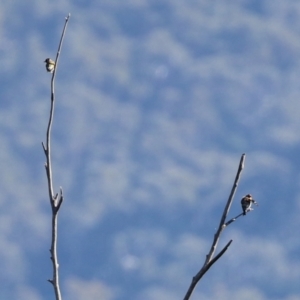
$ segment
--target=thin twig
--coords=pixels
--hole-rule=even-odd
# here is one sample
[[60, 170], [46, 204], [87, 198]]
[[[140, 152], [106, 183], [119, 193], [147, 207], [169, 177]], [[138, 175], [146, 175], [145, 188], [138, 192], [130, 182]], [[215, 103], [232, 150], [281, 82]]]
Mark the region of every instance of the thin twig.
[[55, 195], [53, 191], [52, 166], [51, 161], [51, 132], [53, 120], [55, 99], [54, 84], [55, 77], [58, 64], [58, 61], [66, 29], [70, 17], [70, 13], [66, 18], [57, 53], [55, 61], [55, 67], [52, 75], [51, 82], [51, 100], [50, 113], [47, 130], [46, 137], [46, 145], [42, 142], [43, 149], [46, 157], [46, 161], [45, 166], [47, 178], [49, 198], [52, 211], [52, 231], [51, 240], [50, 257], [52, 262], [53, 270], [53, 279], [48, 280], [53, 286], [55, 294], [56, 300], [62, 300], [61, 295], [59, 283], [59, 273], [58, 271], [59, 267], [57, 253], [57, 222], [58, 212], [63, 201], [63, 191], [60, 187], [60, 193]]
[[237, 220], [237, 218], [241, 217], [242, 215], [243, 217], [243, 213], [240, 213], [240, 214], [226, 222], [224, 225], [224, 227], [226, 227], [232, 223], [233, 222]]
[[244, 167], [245, 155], [246, 154], [242, 154], [237, 172], [233, 186], [225, 207], [221, 218], [219, 226], [214, 236], [214, 240], [213, 241], [209, 252], [206, 256], [206, 259], [202, 267], [198, 273], [194, 276], [187, 292], [183, 300], [189, 300], [192, 293], [197, 284], [202, 277], [208, 270], [225, 252], [231, 244], [232, 240], [228, 242], [228, 243], [223, 249], [220, 253], [213, 258], [215, 252], [222, 232], [227, 226], [237, 219], [240, 215], [236, 217], [225, 223], [228, 213], [232, 203], [234, 195], [236, 191], [240, 177], [240, 175]]

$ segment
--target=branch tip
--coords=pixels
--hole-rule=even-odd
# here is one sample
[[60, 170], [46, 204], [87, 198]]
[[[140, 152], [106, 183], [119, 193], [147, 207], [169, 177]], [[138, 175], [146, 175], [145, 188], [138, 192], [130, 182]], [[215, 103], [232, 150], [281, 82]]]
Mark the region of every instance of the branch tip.
[[47, 150], [44, 144], [44, 142], [42, 142], [42, 145], [45, 155], [47, 155]]
[[244, 167], [244, 165], [246, 154], [244, 154], [246, 153], [242, 154], [240, 163], [241, 167], [242, 170]]

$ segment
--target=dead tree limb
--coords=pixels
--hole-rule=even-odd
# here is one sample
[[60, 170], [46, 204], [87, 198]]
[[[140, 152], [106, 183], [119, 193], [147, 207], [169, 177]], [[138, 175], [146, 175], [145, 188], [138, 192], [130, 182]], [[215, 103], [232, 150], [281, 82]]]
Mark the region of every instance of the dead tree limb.
[[246, 154], [242, 154], [237, 172], [233, 186], [225, 207], [220, 221], [219, 226], [216, 232], [209, 252], [206, 256], [204, 264], [198, 273], [194, 276], [185, 296], [183, 300], [189, 300], [191, 295], [195, 288], [198, 283], [203, 276], [209, 269], [226, 251], [231, 244], [232, 240], [230, 240], [224, 248], [214, 257], [215, 252], [222, 232], [227, 226], [233, 222], [243, 214], [238, 215], [237, 217], [233, 218], [227, 222], [226, 221], [227, 216], [231, 206], [239, 181], [241, 173], [244, 167], [245, 155]]
[[54, 195], [53, 188], [52, 168], [51, 157], [51, 132], [53, 120], [55, 103], [55, 92], [54, 87], [55, 77], [62, 45], [65, 33], [70, 16], [70, 13], [66, 18], [59, 45], [55, 61], [55, 65], [51, 80], [51, 99], [50, 112], [46, 136], [46, 146], [43, 142], [42, 144], [46, 158], [45, 166], [47, 179], [49, 198], [52, 211], [52, 228], [51, 240], [50, 257], [52, 262], [53, 270], [53, 278], [48, 280], [52, 285], [54, 289], [56, 300], [62, 300], [61, 295], [59, 283], [59, 267], [57, 253], [57, 234], [58, 216], [58, 212], [64, 199], [63, 195], [63, 191], [61, 187], [59, 192]]

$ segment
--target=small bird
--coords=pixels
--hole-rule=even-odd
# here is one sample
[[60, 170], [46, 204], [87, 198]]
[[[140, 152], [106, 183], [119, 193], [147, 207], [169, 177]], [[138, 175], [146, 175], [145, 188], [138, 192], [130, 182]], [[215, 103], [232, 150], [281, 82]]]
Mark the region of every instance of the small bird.
[[251, 207], [252, 203], [253, 204], [259, 205], [258, 204], [252, 197], [251, 194], [249, 194], [245, 195], [241, 200], [241, 203], [243, 211], [243, 215], [246, 215], [247, 212], [253, 210]]
[[55, 62], [49, 58], [45, 58], [47, 59], [44, 61], [46, 64], [46, 70], [51, 73], [53, 73], [55, 66]]

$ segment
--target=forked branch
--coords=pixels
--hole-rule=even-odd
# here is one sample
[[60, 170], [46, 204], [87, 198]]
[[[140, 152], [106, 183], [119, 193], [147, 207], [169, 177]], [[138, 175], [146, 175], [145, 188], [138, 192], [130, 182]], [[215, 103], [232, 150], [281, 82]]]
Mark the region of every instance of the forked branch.
[[233, 222], [239, 217], [244, 214], [237, 215], [239, 216], [233, 218], [227, 222], [226, 221], [227, 216], [231, 206], [239, 181], [241, 173], [244, 167], [245, 155], [244, 153], [241, 157], [239, 165], [233, 186], [225, 207], [220, 221], [219, 226], [216, 232], [209, 252], [206, 256], [206, 260], [205, 260], [204, 264], [198, 273], [194, 276], [187, 292], [183, 300], [189, 300], [191, 295], [197, 284], [203, 276], [210, 268], [226, 251], [231, 244], [232, 240], [230, 240], [224, 248], [214, 257], [215, 252], [222, 232], [225, 228]]
[[51, 97], [50, 112], [47, 130], [46, 137], [46, 146], [43, 142], [42, 144], [46, 158], [45, 168], [46, 170], [48, 188], [49, 198], [52, 211], [52, 228], [51, 240], [50, 257], [52, 262], [53, 270], [53, 278], [48, 280], [53, 286], [55, 294], [56, 300], [62, 300], [61, 295], [59, 283], [59, 267], [57, 253], [57, 230], [58, 212], [64, 199], [62, 187], [60, 191], [54, 195], [53, 188], [52, 168], [51, 159], [51, 132], [53, 120], [54, 113], [55, 95], [54, 85], [56, 72], [61, 49], [66, 29], [70, 17], [70, 13], [66, 18], [57, 53], [55, 61], [55, 66], [54, 70], [52, 74], [51, 83]]

